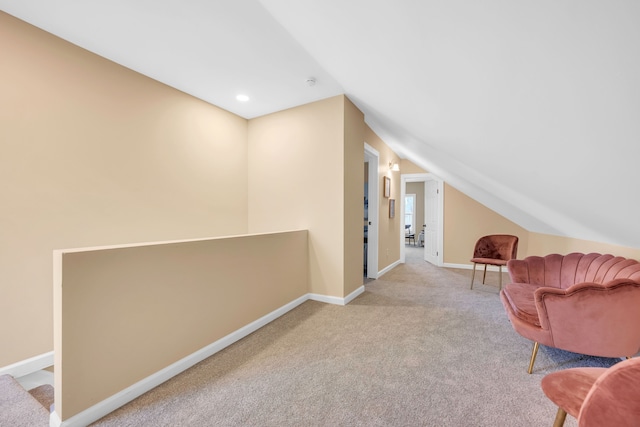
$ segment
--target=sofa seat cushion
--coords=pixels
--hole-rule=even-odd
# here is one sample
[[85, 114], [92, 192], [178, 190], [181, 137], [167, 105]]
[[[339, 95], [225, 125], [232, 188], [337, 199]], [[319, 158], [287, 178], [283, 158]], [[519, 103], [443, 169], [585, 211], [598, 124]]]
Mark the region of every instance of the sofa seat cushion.
[[503, 290], [503, 293], [514, 315], [527, 323], [540, 327], [540, 321], [535, 303], [534, 293], [537, 288], [539, 288], [539, 285], [524, 283], [507, 284]]
[[606, 368], [599, 368], [588, 367], [584, 368], [574, 368], [551, 373], [542, 378], [541, 385], [544, 393], [558, 406], [562, 408], [569, 414], [576, 418], [578, 418], [582, 405], [593, 385], [602, 374], [606, 372]]
[[505, 266], [507, 265], [507, 261], [506, 260], [490, 258], [473, 258], [472, 257], [471, 262], [482, 264], [497, 265]]

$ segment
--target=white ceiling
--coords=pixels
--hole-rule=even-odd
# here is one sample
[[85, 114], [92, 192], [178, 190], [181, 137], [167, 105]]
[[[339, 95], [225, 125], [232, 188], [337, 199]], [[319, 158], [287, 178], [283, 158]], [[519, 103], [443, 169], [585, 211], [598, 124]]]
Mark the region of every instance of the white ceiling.
[[[640, 248], [638, 185], [640, 181], [640, 3], [636, 0], [521, 0], [197, 0], [21, 0], [0, 0], [0, 9], [82, 47], [146, 75], [246, 118], [250, 118], [343, 93], [365, 113], [367, 123], [402, 157], [407, 158], [530, 231], [581, 238]], [[240, 92], [252, 97], [248, 103], [239, 103], [234, 97]], [[315, 87], [305, 84], [308, 77], [317, 79]]]

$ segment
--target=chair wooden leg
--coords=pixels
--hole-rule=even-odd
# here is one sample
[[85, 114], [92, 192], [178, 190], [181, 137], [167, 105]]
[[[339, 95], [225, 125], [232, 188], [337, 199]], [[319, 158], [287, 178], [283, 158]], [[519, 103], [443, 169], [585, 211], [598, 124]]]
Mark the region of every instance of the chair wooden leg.
[[562, 427], [564, 424], [566, 417], [567, 414], [565, 410], [559, 407], [554, 422], [553, 427]]
[[484, 264], [484, 272], [483, 277], [482, 284], [486, 284], [485, 283], [487, 268], [487, 264]]
[[470, 289], [473, 289], [474, 277], [475, 277], [476, 267], [476, 263], [474, 263], [473, 266], [473, 271], [471, 280], [471, 284]]
[[534, 344], [532, 353], [527, 373], [531, 374], [533, 370], [533, 368], [537, 354], [539, 348], [539, 344], [540, 343], [536, 342]]

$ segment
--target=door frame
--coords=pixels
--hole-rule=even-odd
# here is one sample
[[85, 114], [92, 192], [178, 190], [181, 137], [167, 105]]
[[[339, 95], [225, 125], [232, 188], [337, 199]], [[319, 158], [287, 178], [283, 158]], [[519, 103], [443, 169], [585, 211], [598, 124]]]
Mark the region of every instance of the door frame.
[[[421, 182], [434, 181], [437, 183], [438, 195], [437, 224], [436, 228], [437, 236], [437, 259], [436, 266], [443, 266], [443, 262], [444, 212], [444, 184], [442, 180], [436, 176], [430, 173], [418, 173], [414, 174], [401, 174], [401, 203], [400, 210], [401, 218], [404, 218], [404, 199], [406, 192], [406, 184], [409, 182]], [[400, 262], [405, 263], [405, 248], [404, 225], [404, 221], [401, 221], [400, 240]], [[427, 199], [426, 194], [427, 189], [425, 184], [425, 204]], [[426, 244], [425, 246], [425, 258], [426, 256]], [[426, 214], [426, 205], [425, 212]]]
[[378, 279], [378, 252], [379, 204], [379, 163], [380, 155], [377, 150], [365, 142], [364, 145], [364, 161], [369, 163], [368, 172], [368, 219], [369, 223], [368, 227], [367, 262], [367, 278]]

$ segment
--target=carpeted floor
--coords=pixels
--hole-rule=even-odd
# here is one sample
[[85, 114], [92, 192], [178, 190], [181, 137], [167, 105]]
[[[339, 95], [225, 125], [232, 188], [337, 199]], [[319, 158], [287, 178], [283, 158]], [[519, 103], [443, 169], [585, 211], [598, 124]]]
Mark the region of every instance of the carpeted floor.
[[[541, 347], [532, 376], [526, 373], [532, 343], [516, 334], [511, 327], [499, 299], [497, 286], [474, 285], [474, 290], [469, 289], [471, 271], [438, 268], [422, 261], [420, 250], [407, 247], [407, 262], [377, 280], [367, 283], [365, 292], [345, 307], [308, 301], [270, 324], [93, 424], [97, 426], [500, 426], [550, 426], [557, 408], [544, 396], [539, 386], [541, 378], [549, 372], [576, 366], [609, 366], [620, 360], [594, 358]], [[487, 283], [497, 283], [497, 273], [488, 273]], [[576, 426], [575, 420], [568, 416], [566, 426]]]
[[53, 390], [52, 386], [47, 384], [37, 387], [32, 390], [28, 391], [11, 375], [0, 375], [0, 427], [41, 427], [49, 426], [49, 406], [53, 400]]

